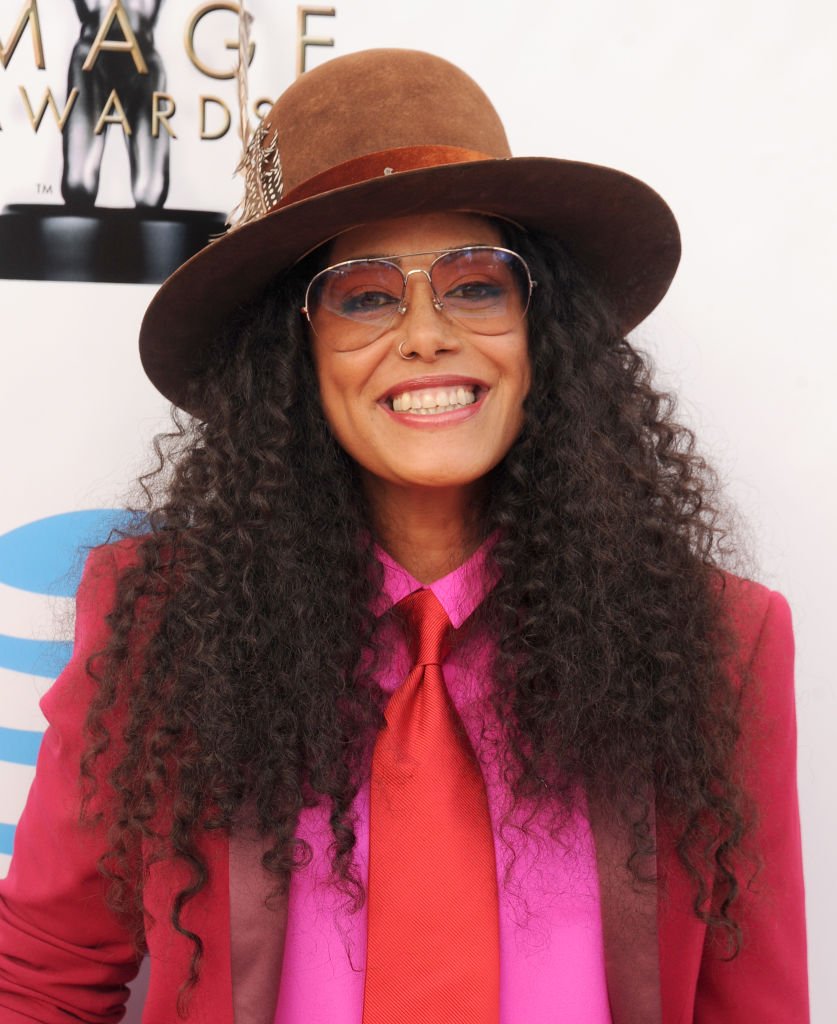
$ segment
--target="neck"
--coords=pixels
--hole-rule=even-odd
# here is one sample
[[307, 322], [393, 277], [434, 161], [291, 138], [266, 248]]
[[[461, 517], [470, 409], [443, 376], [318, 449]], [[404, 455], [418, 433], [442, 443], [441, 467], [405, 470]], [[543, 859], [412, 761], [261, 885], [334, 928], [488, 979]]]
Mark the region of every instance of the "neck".
[[364, 489], [370, 506], [376, 538], [381, 547], [421, 583], [431, 583], [457, 568], [476, 550], [481, 540], [478, 530], [478, 512], [481, 494], [480, 486], [442, 488], [400, 487], [372, 478], [364, 481]]

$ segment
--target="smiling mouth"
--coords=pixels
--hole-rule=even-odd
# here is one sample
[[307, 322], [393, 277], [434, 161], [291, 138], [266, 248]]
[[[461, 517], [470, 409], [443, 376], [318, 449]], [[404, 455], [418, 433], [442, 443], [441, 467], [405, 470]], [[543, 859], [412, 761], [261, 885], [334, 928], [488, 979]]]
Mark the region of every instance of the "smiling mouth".
[[485, 389], [473, 384], [460, 384], [453, 386], [426, 388], [406, 391], [393, 395], [385, 400], [391, 411], [424, 415], [435, 415], [451, 412], [474, 404]]

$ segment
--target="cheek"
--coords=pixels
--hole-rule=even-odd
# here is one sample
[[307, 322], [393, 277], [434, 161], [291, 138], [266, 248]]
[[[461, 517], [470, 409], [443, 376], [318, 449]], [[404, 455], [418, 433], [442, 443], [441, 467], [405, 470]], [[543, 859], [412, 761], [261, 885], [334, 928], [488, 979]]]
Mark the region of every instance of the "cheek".
[[319, 397], [324, 418], [332, 434], [344, 449], [351, 450], [351, 442], [352, 432], [350, 428], [350, 414], [345, 401], [345, 392], [333, 378], [319, 375]]
[[344, 450], [357, 459], [363, 446], [366, 423], [369, 417], [367, 407], [369, 401], [364, 389], [368, 370], [360, 359], [354, 358], [350, 361], [343, 359], [333, 353], [318, 353], [315, 346], [314, 357], [321, 409], [332, 434]]
[[321, 345], [314, 336], [312, 340], [312, 351], [319, 396], [324, 415], [330, 425], [333, 421], [339, 409], [341, 395], [347, 390], [346, 373], [347, 366], [341, 364], [337, 354]]
[[525, 336], [520, 340], [517, 357], [509, 367], [509, 376], [513, 382], [514, 401], [518, 432], [522, 428], [524, 417], [523, 405], [531, 387], [531, 366], [529, 356], [527, 340]]
[[524, 403], [529, 393], [531, 382], [531, 373], [527, 353], [526, 357], [520, 360], [511, 376], [510, 401], [507, 414], [505, 440], [509, 448], [514, 444], [523, 429], [525, 421]]

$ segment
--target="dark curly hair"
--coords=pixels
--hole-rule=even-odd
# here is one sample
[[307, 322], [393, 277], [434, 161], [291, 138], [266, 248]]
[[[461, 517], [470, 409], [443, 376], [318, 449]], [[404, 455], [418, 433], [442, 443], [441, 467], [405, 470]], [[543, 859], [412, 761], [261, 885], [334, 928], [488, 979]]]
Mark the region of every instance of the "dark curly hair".
[[[311, 852], [294, 834], [300, 809], [326, 800], [330, 811], [334, 879], [357, 909], [365, 897], [353, 860], [352, 802], [365, 776], [385, 700], [374, 678], [379, 659], [370, 604], [381, 582], [370, 517], [355, 465], [331, 436], [317, 399], [317, 378], [299, 310], [311, 260], [282, 276], [218, 335], [206, 374], [194, 383], [194, 403], [207, 411], [205, 423], [174, 413], [174, 430], [155, 439], [158, 466], [141, 480], [148, 506], [134, 564], [121, 574], [108, 647], [94, 663], [98, 692], [86, 718], [90, 741], [81, 767], [88, 795], [105, 801], [110, 848], [102, 860], [115, 907], [141, 915], [142, 879], [133, 868], [142, 839], [189, 866], [192, 882], [172, 899], [172, 925], [192, 940], [194, 953], [184, 992], [197, 980], [203, 941], [180, 921], [183, 907], [207, 881], [198, 841], [203, 830], [249, 826], [273, 840], [263, 861], [281, 892]], [[653, 389], [648, 361], [621, 336], [610, 309], [556, 241], [504, 224], [505, 243], [525, 257], [538, 284], [528, 316], [532, 382], [521, 435], [493, 474], [478, 516], [479, 536], [499, 535], [490, 553], [500, 578], [471, 625], [497, 638], [492, 701], [504, 731], [504, 776], [516, 799], [568, 810], [578, 787], [625, 828], [635, 877], [653, 846], [649, 782], [658, 815], [673, 825], [678, 855], [694, 882], [694, 912], [739, 944], [733, 905], [741, 880], [736, 860], [749, 815], [734, 769], [738, 693], [728, 669], [733, 642], [718, 597], [727, 550], [715, 476], [695, 448], [694, 435], [674, 421], [674, 399]], [[106, 749], [116, 767], [99, 771]]]

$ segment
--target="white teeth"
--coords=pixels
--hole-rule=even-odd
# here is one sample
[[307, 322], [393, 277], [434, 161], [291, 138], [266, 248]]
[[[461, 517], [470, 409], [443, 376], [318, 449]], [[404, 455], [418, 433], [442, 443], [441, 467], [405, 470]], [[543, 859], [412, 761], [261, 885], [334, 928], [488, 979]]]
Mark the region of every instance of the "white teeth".
[[395, 412], [411, 412], [423, 415], [428, 414], [432, 415], [473, 404], [477, 400], [475, 392], [475, 386], [466, 385], [442, 389], [424, 390], [412, 392], [406, 392], [392, 397], [392, 407]]

